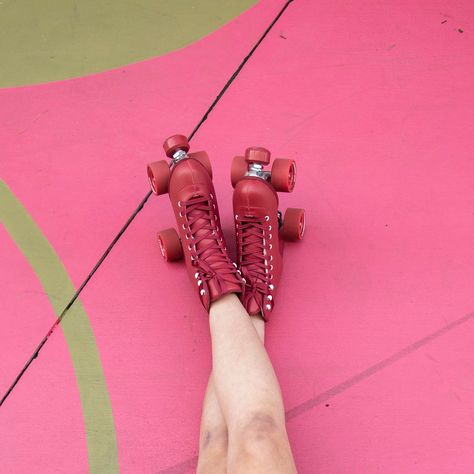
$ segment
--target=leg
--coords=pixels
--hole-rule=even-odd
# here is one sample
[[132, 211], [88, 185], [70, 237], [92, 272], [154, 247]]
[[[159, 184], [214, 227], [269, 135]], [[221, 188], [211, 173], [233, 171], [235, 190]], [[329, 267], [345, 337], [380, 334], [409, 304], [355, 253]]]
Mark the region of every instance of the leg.
[[[216, 473], [227, 473], [227, 465], [228, 435], [227, 426], [217, 397], [212, 373], [211, 373], [205, 395], [204, 399], [200, 430], [199, 455], [197, 470], [197, 474]], [[263, 343], [264, 338], [264, 324], [260, 317], [250, 317]]]
[[228, 428], [229, 442], [227, 468], [229, 473], [295, 473], [296, 471], [285, 427], [284, 408], [279, 385], [271, 363], [260, 338], [258, 332], [263, 336], [263, 322], [257, 325], [257, 331], [248, 315], [235, 295], [226, 295], [211, 305], [210, 317], [213, 357], [213, 376], [219, 402]]
[[197, 470], [197, 474], [205, 474], [210, 473], [214, 474], [227, 472], [226, 466], [227, 462], [228, 436], [227, 426], [224, 418], [216, 395], [213, 377], [211, 372], [204, 399], [201, 421], [199, 448], [199, 456]]

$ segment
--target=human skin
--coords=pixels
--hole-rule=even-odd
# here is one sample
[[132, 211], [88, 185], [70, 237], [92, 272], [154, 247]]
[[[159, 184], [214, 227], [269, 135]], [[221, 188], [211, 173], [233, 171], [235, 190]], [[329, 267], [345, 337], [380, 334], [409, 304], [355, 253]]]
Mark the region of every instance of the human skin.
[[290, 447], [285, 424], [284, 407], [279, 384], [270, 360], [264, 346], [265, 322], [258, 316], [249, 316], [235, 294], [229, 294], [222, 297], [211, 305], [209, 319], [212, 344], [212, 356], [213, 368], [205, 394], [201, 419], [198, 473], [295, 473], [296, 469]]

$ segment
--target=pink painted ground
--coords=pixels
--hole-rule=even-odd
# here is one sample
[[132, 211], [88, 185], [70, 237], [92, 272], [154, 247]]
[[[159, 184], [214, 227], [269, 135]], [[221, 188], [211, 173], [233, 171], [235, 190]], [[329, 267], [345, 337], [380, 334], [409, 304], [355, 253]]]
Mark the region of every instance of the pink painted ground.
[[[277, 155], [297, 158], [299, 176], [294, 194], [281, 196], [282, 206], [306, 207], [309, 222], [305, 242], [286, 247], [286, 267], [274, 317], [268, 328], [267, 345], [279, 376], [290, 418], [288, 428], [300, 473], [470, 473], [474, 464], [473, 317], [462, 318], [473, 311], [474, 251], [472, 246], [474, 199], [472, 59], [474, 11], [470, 2], [323, 2], [295, 1], [224, 97], [192, 143], [195, 150], [205, 148], [211, 154], [223, 221], [231, 228], [229, 160], [251, 143], [266, 146]], [[238, 62], [283, 3], [266, 1], [196, 45], [168, 56], [96, 76], [51, 85], [1, 91], [2, 176], [33, 215], [64, 262], [77, 286], [147, 190], [143, 165], [158, 156], [162, 139], [172, 132], [188, 133]], [[157, 472], [176, 465], [180, 473], [196, 453], [200, 404], [210, 366], [208, 323], [180, 265], [164, 265], [154, 244], [155, 231], [172, 223], [169, 205], [164, 197], [150, 200], [86, 289], [82, 298], [96, 335], [114, 411], [122, 472]], [[0, 438], [6, 472], [30, 472], [40, 458], [50, 459], [52, 465], [86, 457], [78, 401], [67, 351], [58, 332], [1, 411]], [[2, 258], [21, 262], [2, 294], [10, 333], [2, 329], [0, 373], [14, 374], [49, 327], [53, 317], [39, 288], [4, 232], [0, 233]], [[6, 341], [14, 333], [18, 344]], [[48, 439], [39, 446], [33, 439]]]

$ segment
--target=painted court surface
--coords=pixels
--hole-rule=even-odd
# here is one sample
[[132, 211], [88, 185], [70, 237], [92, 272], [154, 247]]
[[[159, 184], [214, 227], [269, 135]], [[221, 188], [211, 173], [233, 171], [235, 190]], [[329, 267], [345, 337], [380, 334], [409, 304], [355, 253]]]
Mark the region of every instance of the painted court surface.
[[[285, 247], [285, 267], [273, 317], [267, 328], [267, 347], [282, 387], [292, 445], [299, 473], [450, 473], [474, 472], [474, 244], [474, 93], [474, 6], [468, 1], [293, 1], [192, 139], [192, 150], [207, 149], [212, 161], [221, 215], [230, 243], [232, 236], [230, 161], [250, 145], [266, 146], [277, 156], [297, 159], [298, 177], [294, 193], [281, 196], [281, 207], [305, 207], [308, 224], [304, 242]], [[161, 142], [172, 133], [190, 133], [227, 80], [286, 2], [280, 0], [205, 2], [142, 2], [49, 2], [43, 9], [27, 8], [27, 2], [2, 2], [0, 9], [2, 70], [0, 74], [0, 391], [3, 395], [98, 259], [147, 193], [146, 162], [162, 158]], [[156, 231], [174, 224], [167, 196], [151, 197], [124, 233], [0, 409], [0, 471], [7, 473], [193, 473], [196, 461], [201, 401], [211, 366], [208, 322], [181, 264], [165, 265], [155, 242]]]

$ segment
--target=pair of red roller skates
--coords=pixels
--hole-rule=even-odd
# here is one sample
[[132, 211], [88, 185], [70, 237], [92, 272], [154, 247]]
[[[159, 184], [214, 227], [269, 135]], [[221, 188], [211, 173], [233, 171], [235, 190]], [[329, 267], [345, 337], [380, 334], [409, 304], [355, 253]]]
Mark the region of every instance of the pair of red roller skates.
[[232, 164], [231, 181], [234, 188], [233, 202], [237, 255], [237, 263], [232, 262], [228, 254], [221, 227], [215, 191], [212, 182], [212, 169], [207, 153], [203, 151], [188, 153], [190, 147], [186, 137], [181, 135], [173, 135], [163, 144], [166, 155], [172, 160], [170, 164], [165, 160], [150, 163], [147, 169], [152, 191], [157, 195], [169, 193], [178, 226], [178, 232], [173, 228], [162, 231], [158, 234], [158, 241], [163, 256], [168, 262], [184, 258], [190, 279], [196, 287], [203, 306], [208, 312], [211, 303], [227, 293], [237, 293], [248, 313], [252, 315], [260, 314], [266, 321], [274, 305], [274, 297], [282, 271], [282, 240], [297, 241], [303, 238], [305, 227], [305, 213], [303, 209], [288, 208], [283, 218], [279, 210], [277, 192], [291, 192], [295, 186], [296, 168], [294, 160], [274, 159], [271, 172], [263, 170], [270, 162], [270, 152], [263, 148], [248, 148], [244, 156], [235, 157]]

